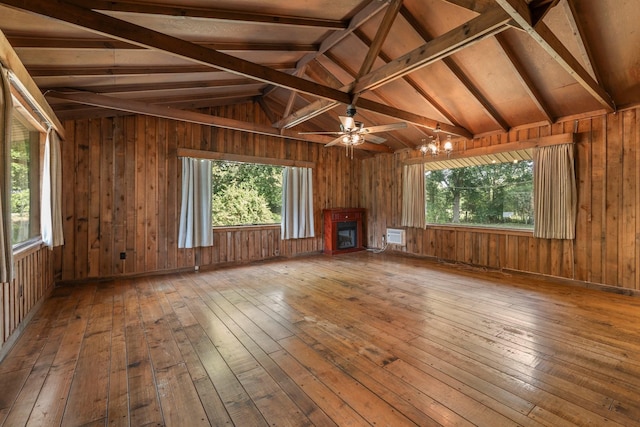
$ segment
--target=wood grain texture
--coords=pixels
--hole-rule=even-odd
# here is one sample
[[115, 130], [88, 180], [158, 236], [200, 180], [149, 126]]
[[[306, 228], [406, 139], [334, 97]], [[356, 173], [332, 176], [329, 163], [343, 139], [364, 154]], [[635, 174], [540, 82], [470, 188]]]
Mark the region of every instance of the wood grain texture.
[[[321, 209], [339, 207], [357, 207], [360, 178], [360, 161], [347, 158], [340, 148], [327, 149], [316, 144], [262, 135], [256, 135], [164, 119], [141, 116], [67, 121], [68, 135], [62, 147], [64, 187], [77, 189], [64, 194], [64, 227], [66, 246], [56, 250], [55, 274], [62, 282], [193, 268], [197, 265], [205, 269], [219, 264], [242, 263], [281, 256], [291, 256], [322, 251]], [[227, 153], [232, 156], [248, 156], [279, 159], [303, 164], [314, 163], [314, 208], [316, 221], [314, 238], [281, 241], [279, 227], [235, 227], [215, 229], [214, 247], [193, 249], [177, 249], [181, 173], [177, 153], [182, 149]], [[267, 126], [268, 120], [258, 104], [251, 103], [207, 110], [207, 114], [253, 121]], [[122, 252], [126, 254], [126, 260], [119, 259]]]
[[27, 425], [136, 425], [338, 426], [348, 425], [431, 426], [568, 426], [583, 425], [640, 426], [640, 407], [636, 400], [640, 388], [639, 299], [522, 276], [451, 266], [401, 254], [360, 252], [331, 257], [317, 256], [263, 262], [209, 271], [97, 282], [56, 288], [0, 367], [0, 426]]
[[[406, 247], [391, 246], [392, 249], [416, 255], [498, 269], [511, 269], [640, 291], [639, 223], [640, 207], [638, 196], [640, 189], [637, 167], [638, 157], [639, 109], [631, 109], [623, 112], [516, 131], [468, 142], [467, 147], [472, 150], [536, 138], [552, 137], [576, 129], [576, 178], [578, 189], [578, 210], [575, 241], [536, 239], [528, 232], [463, 227], [429, 226], [424, 230], [409, 230], [407, 236], [411, 236]], [[362, 176], [360, 206], [367, 210], [367, 246], [382, 247], [382, 237], [387, 227], [400, 227], [402, 179], [401, 174], [402, 164], [419, 153], [401, 153], [393, 155], [380, 155], [362, 161]]]
[[51, 292], [54, 285], [53, 268], [54, 262], [53, 253], [47, 248], [37, 245], [14, 255], [14, 280], [10, 283], [0, 283], [0, 361], [6, 353], [5, 345], [9, 341], [13, 342], [25, 325], [25, 321], [31, 317], [34, 311]]

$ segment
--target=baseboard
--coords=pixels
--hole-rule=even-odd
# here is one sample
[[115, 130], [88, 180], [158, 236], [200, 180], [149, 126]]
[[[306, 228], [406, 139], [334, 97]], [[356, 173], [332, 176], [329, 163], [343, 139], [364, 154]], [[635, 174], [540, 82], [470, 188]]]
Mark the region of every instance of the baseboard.
[[391, 253], [398, 255], [427, 260], [432, 262], [440, 266], [455, 268], [457, 266], [464, 266], [470, 268], [477, 268], [496, 273], [506, 273], [539, 280], [553, 281], [559, 284], [597, 290], [622, 295], [634, 297], [640, 297], [640, 290], [636, 290], [632, 289], [597, 283], [584, 281], [538, 273], [506, 268], [495, 268], [487, 266], [478, 265], [456, 261], [445, 260], [432, 256], [415, 254], [396, 250], [392, 250]]

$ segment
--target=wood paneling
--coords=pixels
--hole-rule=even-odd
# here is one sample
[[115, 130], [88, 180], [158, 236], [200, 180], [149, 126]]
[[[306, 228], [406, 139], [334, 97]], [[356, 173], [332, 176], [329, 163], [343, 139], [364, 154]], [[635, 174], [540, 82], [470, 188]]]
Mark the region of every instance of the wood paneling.
[[[578, 210], [575, 241], [536, 239], [529, 232], [438, 226], [428, 226], [426, 230], [408, 229], [406, 248], [391, 247], [415, 255], [434, 257], [450, 262], [458, 262], [501, 269], [512, 269], [631, 289], [640, 290], [640, 175], [638, 168], [640, 161], [640, 109], [631, 109], [614, 114], [604, 115], [535, 128], [519, 130], [468, 142], [467, 148], [474, 149], [577, 130], [576, 155], [576, 168], [578, 192]], [[382, 247], [382, 237], [387, 227], [399, 227], [401, 215], [401, 169], [402, 161], [419, 153], [406, 153], [391, 155], [378, 155], [374, 158], [363, 160], [362, 171], [363, 180], [360, 205], [368, 210], [368, 246]]]
[[0, 283], [0, 361], [4, 355], [5, 347], [9, 340], [14, 340], [17, 335], [34, 309], [52, 291], [54, 283], [53, 276], [53, 253], [48, 249], [39, 245], [16, 254], [14, 260], [14, 280], [10, 283]]
[[[65, 281], [138, 274], [179, 269], [204, 268], [219, 264], [240, 263], [280, 256], [293, 256], [322, 250], [321, 211], [326, 208], [341, 207], [357, 207], [360, 178], [360, 160], [347, 158], [339, 147], [328, 149], [321, 145], [144, 116], [121, 117], [66, 121], [67, 138], [63, 144], [63, 214], [66, 245], [56, 251], [55, 275], [59, 280]], [[215, 229], [214, 247], [197, 249], [177, 249], [181, 175], [177, 153], [177, 149], [192, 149], [315, 163], [314, 182], [315, 238], [280, 241], [279, 226]], [[251, 103], [212, 109], [204, 112], [219, 116], [265, 124], [270, 123], [258, 105]], [[119, 259], [122, 252], [126, 252], [126, 260]]]

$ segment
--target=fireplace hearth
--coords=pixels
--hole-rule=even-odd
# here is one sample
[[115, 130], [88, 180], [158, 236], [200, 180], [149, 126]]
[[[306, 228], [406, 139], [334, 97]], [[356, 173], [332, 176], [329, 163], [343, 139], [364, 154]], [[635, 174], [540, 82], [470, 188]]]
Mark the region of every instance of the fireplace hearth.
[[358, 208], [337, 208], [335, 209], [328, 209], [323, 211], [324, 217], [324, 253], [332, 255], [342, 253], [363, 250], [363, 231], [364, 209]]

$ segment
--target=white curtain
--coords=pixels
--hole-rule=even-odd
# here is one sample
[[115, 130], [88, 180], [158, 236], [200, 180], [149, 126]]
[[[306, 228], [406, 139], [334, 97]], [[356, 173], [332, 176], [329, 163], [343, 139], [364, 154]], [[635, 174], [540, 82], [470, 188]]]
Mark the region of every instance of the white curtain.
[[577, 194], [575, 177], [574, 154], [574, 144], [562, 144], [558, 145], [537, 148], [534, 153], [534, 208], [535, 212], [534, 237], [552, 239], [574, 239], [577, 205]]
[[12, 108], [13, 110], [10, 86], [8, 75], [8, 71], [0, 66], [0, 143], [3, 147], [0, 151], [0, 282], [10, 282], [13, 278], [13, 252], [11, 238], [12, 223], [11, 219], [10, 196], [11, 185], [10, 172], [11, 127]]
[[425, 182], [424, 163], [410, 165], [404, 165], [403, 170], [402, 214], [402, 221], [401, 225], [407, 227], [425, 228], [426, 223], [425, 216]]
[[43, 242], [51, 248], [65, 244], [64, 243], [61, 206], [62, 206], [62, 185], [60, 143], [59, 136], [55, 130], [51, 129], [47, 134], [44, 151], [44, 157], [41, 198], [41, 234]]
[[193, 248], [213, 245], [212, 212], [212, 164], [211, 160], [182, 157], [182, 196], [179, 229], [178, 248]]
[[313, 197], [312, 174], [312, 168], [292, 167], [285, 167], [283, 171], [282, 198], [282, 212], [281, 235], [282, 239], [288, 239], [314, 237]]

